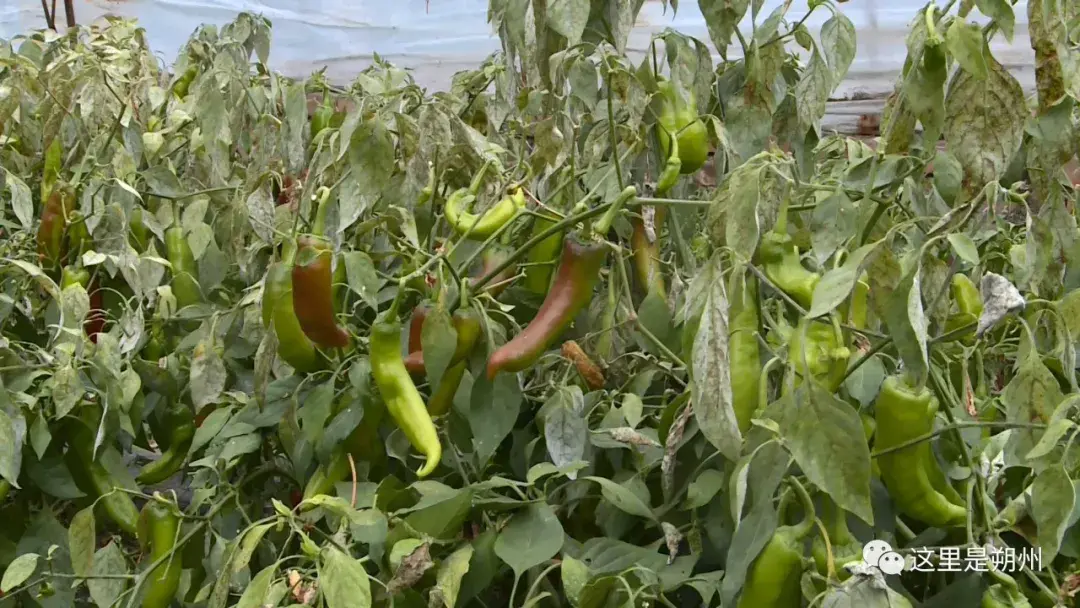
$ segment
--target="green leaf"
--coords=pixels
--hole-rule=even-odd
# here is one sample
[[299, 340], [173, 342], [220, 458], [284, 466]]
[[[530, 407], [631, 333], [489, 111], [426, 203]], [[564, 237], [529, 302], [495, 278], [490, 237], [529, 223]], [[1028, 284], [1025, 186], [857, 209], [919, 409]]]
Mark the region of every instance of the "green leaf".
[[345, 265], [349, 288], [360, 296], [364, 303], [374, 310], [378, 308], [377, 294], [385, 282], [377, 275], [373, 261], [367, 254], [361, 251], [347, 251], [341, 257]]
[[442, 377], [451, 360], [455, 350], [457, 338], [457, 333], [449, 314], [443, 306], [436, 306], [430, 311], [423, 324], [421, 332], [421, 345], [428, 382], [435, 386]]
[[974, 242], [968, 235], [961, 233], [950, 233], [947, 238], [955, 253], [963, 260], [973, 265], [978, 265], [980, 259], [977, 247]]
[[705, 20], [711, 40], [721, 56], [726, 60], [727, 56], [727, 50], [733, 36], [749, 6], [749, 0], [698, 0], [698, 6]]
[[655, 521], [656, 517], [648, 505], [643, 502], [634, 492], [620, 484], [605, 478], [592, 476], [588, 476], [583, 478], [595, 482], [601, 487], [601, 493], [605, 499], [619, 509], [627, 513]]
[[275, 563], [258, 572], [251, 580], [235, 607], [236, 608], [263, 608], [277, 569], [278, 564]]
[[214, 345], [212, 338], [207, 338], [195, 348], [194, 355], [191, 363], [190, 382], [191, 399], [194, 406], [198, 410], [209, 404], [217, 402], [224, 389], [227, 378], [227, 373], [223, 360]]
[[77, 576], [84, 577], [92, 570], [96, 540], [95, 518], [91, 507], [86, 507], [74, 515], [68, 530], [68, 543], [73, 571]]
[[521, 388], [516, 374], [499, 374], [494, 381], [489, 381], [484, 374], [474, 379], [468, 409], [466, 414], [473, 437], [472, 441], [480, 466], [485, 465], [505, 438], [513, 430], [522, 402]]
[[928, 371], [927, 346], [928, 342], [927, 327], [928, 323], [923, 310], [920, 267], [916, 263], [916, 267], [907, 273], [885, 303], [884, 320], [890, 334], [908, 372], [917, 378], [925, 378]]
[[[563, 385], [555, 390], [544, 406], [544, 438], [548, 453], [556, 467], [563, 467], [569, 464], [583, 459], [588, 432], [587, 424], [582, 412], [576, 408], [574, 404], [584, 403], [580, 387]], [[576, 479], [576, 472], [570, 472], [566, 475], [571, 479]], [[575, 399], [574, 390], [577, 394]]]
[[[1029, 332], [1025, 330], [1022, 334], [1020, 352], [1024, 354], [1018, 361], [1018, 367], [1016, 373], [1001, 393], [1001, 398], [1006, 410], [1006, 420], [1010, 422], [1031, 423], [1043, 423], [1047, 422], [1064, 397], [1056, 378], [1042, 361]], [[1034, 429], [1018, 428], [1012, 430], [1008, 449], [1022, 464], [1024, 455], [1030, 452], [1037, 444], [1042, 432]]]
[[35, 553], [28, 553], [16, 557], [6, 568], [0, 581], [0, 591], [6, 593], [26, 582], [36, 569], [39, 559], [39, 555]]
[[771, 538], [776, 528], [778, 517], [771, 501], [760, 501], [740, 523], [731, 539], [727, 554], [725, 574], [721, 588], [721, 606], [734, 606], [736, 596], [742, 588], [751, 565]]
[[683, 505], [683, 509], [690, 509], [699, 508], [708, 505], [723, 487], [725, 478], [722, 472], [714, 469], [705, 469], [689, 486], [687, 492], [687, 497]]
[[564, 554], [560, 568], [560, 572], [563, 589], [567, 596], [573, 606], [577, 606], [583, 589], [588, 581], [590, 573], [587, 565], [571, 556]]
[[807, 314], [807, 318], [815, 318], [833, 311], [849, 297], [865, 267], [869, 263], [868, 258], [872, 261], [871, 256], [876, 250], [881, 241], [864, 245], [850, 254], [842, 266], [830, 270], [824, 274], [815, 287], [813, 295], [811, 308]]
[[466, 544], [456, 550], [442, 562], [436, 575], [436, 587], [432, 591], [433, 595], [437, 594], [446, 608], [454, 608], [458, 597], [462, 580], [469, 570], [469, 565], [474, 552], [472, 545]]
[[507, 526], [500, 532], [493, 549], [500, 559], [513, 569], [517, 577], [522, 576], [527, 570], [553, 557], [562, 547], [564, 540], [563, 529], [552, 508], [545, 503], [536, 503], [514, 514]]
[[109, 608], [115, 604], [127, 586], [127, 581], [123, 579], [94, 578], [95, 576], [108, 575], [115, 576], [128, 574], [129, 570], [122, 550], [115, 541], [110, 541], [105, 547], [99, 550], [94, 554], [93, 563], [87, 585], [91, 597], [99, 608]]
[[231, 559], [230, 566], [234, 574], [238, 573], [247, 568], [252, 557], [259, 544], [267, 532], [277, 524], [276, 521], [252, 527], [248, 529], [241, 540], [237, 550]]
[[68, 415], [80, 401], [86, 392], [78, 372], [71, 364], [59, 368], [52, 378], [52, 396], [55, 407], [56, 418], [62, 418]]
[[800, 80], [795, 86], [794, 92], [799, 123], [808, 129], [816, 125], [825, 112], [826, 103], [833, 87], [833, 76], [820, 52], [815, 48], [809, 63]]
[[1024, 126], [1028, 113], [1022, 87], [1012, 74], [991, 56], [987, 78], [980, 80], [966, 70], [957, 72], [950, 84], [947, 97], [944, 130], [948, 151], [954, 155], [964, 169], [966, 179], [977, 192], [983, 185], [998, 179], [1005, 173], [1010, 161], [1021, 145]]
[[[16, 434], [16, 427], [12, 420], [4, 410], [0, 408], [0, 475], [14, 487], [19, 489], [18, 478], [21, 467], [21, 460], [22, 438]], [[5, 390], [1, 385], [0, 391]]]
[[1012, 5], [1006, 0], [974, 0], [980, 12], [994, 20], [997, 25], [1001, 30], [1008, 42], [1012, 42], [1015, 26], [1015, 14]]
[[820, 36], [822, 48], [832, 72], [831, 88], [835, 88], [844, 80], [854, 59], [856, 51], [856, 28], [849, 18], [839, 12], [834, 12], [833, 16], [822, 25]]
[[855, 232], [858, 225], [858, 216], [856, 207], [842, 188], [817, 203], [811, 218], [811, 241], [815, 257], [819, 262], [823, 262], [833, 255], [839, 247], [845, 243]]
[[328, 608], [371, 608], [372, 598], [368, 576], [362, 564], [333, 546], [326, 546], [322, 551], [319, 567], [319, 581]]
[[967, 72], [977, 80], [982, 81], [988, 77], [989, 71], [986, 57], [989, 53], [980, 28], [977, 24], [966, 22], [960, 19], [955, 19], [946, 32], [946, 44], [950, 53], [958, 62], [963, 70]]
[[[870, 500], [870, 454], [863, 432], [861, 419], [855, 409], [816, 383], [810, 382], [799, 387], [784, 406], [776, 408], [781, 434], [802, 471], [813, 484], [828, 493], [838, 505], [873, 526], [873, 512]], [[807, 424], [807, 420], [813, 420], [814, 424]]]
[[547, 6], [547, 24], [554, 31], [566, 38], [568, 46], [574, 46], [579, 43], [588, 21], [590, 10], [590, 0], [553, 0]]
[[1038, 543], [1048, 564], [1057, 556], [1074, 507], [1076, 497], [1071, 479], [1060, 462], [1041, 471], [1032, 484], [1032, 517], [1038, 528]]
[[703, 271], [711, 271], [714, 279], [707, 289], [705, 304], [697, 334], [693, 344], [691, 366], [693, 373], [691, 388], [693, 411], [703, 434], [723, 454], [731, 460], [737, 459], [742, 440], [732, 403], [731, 374], [728, 347], [729, 328], [728, 323], [729, 305], [719, 263], [712, 263]]

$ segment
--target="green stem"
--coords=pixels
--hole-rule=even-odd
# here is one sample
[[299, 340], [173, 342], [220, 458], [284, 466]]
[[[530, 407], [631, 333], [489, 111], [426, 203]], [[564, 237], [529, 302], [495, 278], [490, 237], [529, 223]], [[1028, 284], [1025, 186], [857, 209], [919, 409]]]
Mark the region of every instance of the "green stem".
[[322, 185], [317, 191], [315, 195], [317, 198], [317, 206], [311, 229], [313, 234], [317, 236], [325, 236], [326, 218], [328, 210], [327, 202], [330, 195], [330, 189]]
[[615, 218], [625, 205], [636, 198], [637, 191], [634, 186], [628, 186], [620, 193], [609, 207], [602, 217], [593, 224], [593, 233], [596, 238], [604, 238], [607, 234]]
[[957, 431], [964, 428], [983, 428], [987, 427], [1009, 429], [1017, 428], [1036, 429], [1047, 429], [1047, 424], [993, 421], [957, 421], [933, 431], [923, 434], [894, 446], [871, 453], [871, 459], [904, 449], [932, 439], [947, 432]]

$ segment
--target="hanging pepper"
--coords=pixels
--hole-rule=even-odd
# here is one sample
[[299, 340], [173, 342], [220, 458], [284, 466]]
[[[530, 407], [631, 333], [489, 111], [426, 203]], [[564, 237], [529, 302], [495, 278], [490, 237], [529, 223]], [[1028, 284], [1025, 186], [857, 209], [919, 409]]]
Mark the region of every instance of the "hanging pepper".
[[392, 314], [374, 322], [370, 336], [370, 359], [374, 381], [387, 409], [410, 442], [427, 460], [417, 472], [418, 477], [426, 477], [435, 470], [441, 458], [442, 448], [437, 432], [422, 398], [404, 365], [399, 340], [402, 325]]
[[742, 272], [733, 272], [728, 281], [729, 323], [729, 363], [731, 372], [732, 400], [740, 432], [744, 433], [751, 427], [751, 421], [759, 406], [759, 384], [762, 373], [762, 365], [757, 334], [759, 328], [757, 283], [755, 278]]
[[[930, 444], [925, 442], [877, 456], [881, 478], [898, 509], [908, 516], [933, 526], [951, 526], [966, 522], [967, 512], [965, 508], [954, 503], [933, 484], [931, 476], [943, 475], [933, 458]], [[931, 432], [938, 403], [929, 390], [924, 387], [920, 389], [908, 386], [901, 376], [889, 376], [883, 383], [875, 403], [876, 423], [875, 450], [881, 452]]]
[[191, 84], [197, 75], [197, 70], [193, 65], [185, 71], [175, 83], [172, 90], [178, 99], [184, 100], [188, 94]]
[[149, 548], [148, 561], [153, 563], [164, 558], [148, 575], [145, 594], [142, 601], [142, 608], [167, 608], [171, 606], [179, 586], [183, 565], [182, 555], [174, 550], [178, 537], [180, 521], [176, 506], [168, 503], [160, 494], [155, 493], [154, 497], [146, 503], [139, 515], [138, 526], [138, 540], [143, 551]]
[[151, 233], [145, 224], [144, 215], [144, 209], [140, 206], [135, 206], [132, 211], [129, 221], [129, 244], [139, 253], [143, 253], [148, 249], [151, 237]]
[[334, 114], [334, 109], [331, 104], [329, 92], [324, 88], [322, 102], [313, 112], [310, 121], [311, 141], [315, 141], [318, 135], [324, 130], [329, 127]]
[[164, 481], [180, 470], [188, 455], [195, 433], [194, 416], [189, 408], [181, 404], [174, 404], [168, 411], [165, 417], [169, 437], [167, 449], [163, 449], [162, 455], [159, 459], [144, 466], [135, 480], [141, 484], [153, 485]]
[[[653, 213], [653, 233], [651, 239], [647, 230], [643, 218], [633, 217], [632, 224], [631, 245], [633, 253], [633, 263], [638, 284], [645, 288], [646, 293], [655, 293], [664, 298], [666, 291], [660, 260], [661, 250], [659, 235], [666, 217], [667, 211], [666, 206], [655, 206]], [[646, 208], [642, 208], [643, 214]]]
[[[658, 93], [661, 98], [661, 107], [658, 117], [660, 128], [657, 132], [664, 158], [670, 158], [672, 150], [676, 150], [680, 163], [680, 171], [683, 175], [697, 172], [707, 162], [709, 151], [709, 139], [707, 129], [704, 123], [698, 116], [695, 96], [692, 91], [686, 91], [686, 98], [681, 96], [669, 79], [658, 77]], [[673, 136], [678, 140], [673, 146]]]
[[422, 328], [424, 323], [432, 308], [431, 303], [425, 302], [418, 305], [414, 308], [410, 319], [409, 332], [407, 340], [407, 352], [410, 354], [420, 351], [422, 347]]
[[348, 346], [350, 339], [348, 332], [337, 324], [335, 317], [333, 293], [333, 253], [329, 242], [324, 235], [329, 189], [323, 187], [321, 191], [311, 234], [300, 236], [297, 241], [299, 250], [292, 271], [293, 290], [292, 295], [294, 310], [300, 326], [309, 339], [317, 345], [326, 348], [340, 348]]
[[[463, 360], [471, 351], [481, 331], [481, 324], [479, 316], [476, 312], [470, 309], [457, 309], [452, 316], [452, 323], [456, 331], [457, 338], [455, 349], [450, 361], [451, 366]], [[409, 372], [415, 375], [424, 375], [426, 371], [422, 348], [410, 352], [404, 360], [404, 365]], [[409, 338], [410, 346], [412, 345], [414, 334], [411, 330]], [[417, 333], [422, 333], [418, 329]]]
[[272, 264], [268, 270], [265, 281], [262, 303], [262, 318], [264, 326], [268, 331], [272, 325], [278, 339], [278, 356], [300, 373], [308, 373], [320, 368], [319, 355], [314, 345], [302, 329], [294, 309], [292, 270], [296, 252], [295, 243], [290, 240], [283, 245], [282, 259]]
[[[66, 463], [77, 483], [81, 482], [80, 489], [95, 499], [108, 518], [112, 520], [120, 529], [131, 534], [136, 534], [139, 512], [131, 498], [113, 478], [101, 462], [94, 459], [94, 435], [83, 420], [72, 419], [67, 426], [68, 449], [65, 455]], [[86, 412], [87, 419], [97, 417]]]
[[75, 253], [76, 258], [80, 257], [92, 248], [93, 244], [93, 240], [90, 234], [84, 216], [77, 210], [71, 212], [67, 231], [68, 245], [68, 250]]
[[803, 317], [798, 324], [791, 336], [788, 355], [796, 386], [808, 377], [812, 378], [831, 392], [838, 390], [847, 370], [851, 350], [844, 343], [843, 333], [837, 325], [812, 321]]
[[676, 185], [681, 172], [682, 164], [679, 152], [678, 138], [670, 139], [670, 150], [664, 167], [658, 178], [656, 189], [657, 196], [661, 197], [665, 195]]
[[172, 291], [177, 301], [179, 310], [203, 301], [201, 289], [195, 277], [198, 272], [192, 249], [186, 238], [180, 221], [179, 208], [174, 206], [173, 224], [165, 231], [166, 254], [172, 268]]
[[336, 448], [327, 462], [318, 466], [305, 486], [301, 500], [307, 500], [317, 495], [330, 494], [334, 489], [336, 483], [345, 479], [351, 474], [350, 455], [355, 459], [366, 461], [374, 464], [385, 457], [385, 452], [378, 434], [378, 429], [385, 415], [385, 405], [374, 399], [366, 399], [364, 403], [364, 411], [361, 420], [340, 446]]
[[820, 278], [819, 274], [806, 269], [802, 264], [799, 250], [791, 237], [787, 232], [787, 208], [785, 204], [781, 210], [773, 230], [763, 235], [757, 251], [757, 257], [762, 266], [762, 271], [775, 287], [781, 290], [804, 308], [811, 308], [814, 289]]
[[[803, 540], [814, 528], [815, 513], [813, 503], [803, 486], [794, 480], [793, 485], [804, 509], [804, 518], [799, 524], [792, 526], [785, 525], [777, 527], [769, 541], [752, 563], [737, 604], [737, 608], [798, 608], [801, 604], [801, 590], [800, 583], [803, 567]], [[786, 494], [780, 505], [780, 516], [783, 517], [790, 494]]]
[[[529, 251], [525, 270], [524, 287], [530, 292], [537, 295], [542, 295], [546, 294], [550, 286], [555, 267], [561, 251], [564, 233], [560, 231], [550, 235], [539, 242]], [[558, 222], [559, 218], [551, 216], [536, 216], [533, 221], [530, 238], [536, 237], [545, 232]], [[573, 187], [572, 183], [565, 186], [556, 200], [563, 204], [554, 204], [559, 210], [565, 209], [572, 198]], [[572, 170], [568, 179], [573, 180]]]
[[[823, 524], [829, 538], [834, 561], [835, 571], [841, 581], [847, 580], [851, 575], [844, 566], [849, 563], [862, 561], [862, 543], [852, 535], [848, 527], [845, 511], [836, 505], [830, 496], [825, 495], [822, 502], [823, 510]], [[819, 534], [814, 537], [811, 546], [811, 551], [818, 572], [823, 576], [827, 576], [827, 561], [828, 551], [823, 537]]]
[[601, 239], [607, 233], [615, 216], [623, 205], [636, 197], [636, 190], [632, 185], [622, 191], [602, 218], [593, 225], [591, 238], [577, 233], [565, 239], [558, 271], [551, 288], [536, 315], [523, 331], [491, 354], [487, 367], [487, 377], [492, 380], [501, 371], [518, 372], [530, 367], [561, 334], [581, 310], [588, 305], [607, 254], [607, 246]]
[[447, 201], [444, 210], [447, 221], [458, 234], [465, 235], [474, 240], [485, 240], [517, 215], [520, 210], [525, 208], [526, 204], [525, 196], [521, 188], [515, 188], [510, 195], [504, 198], [482, 215], [466, 212], [466, 208], [476, 200], [476, 196], [465, 189], [454, 192]]
[[55, 268], [63, 258], [65, 253], [64, 239], [73, 202], [73, 196], [68, 188], [60, 187], [52, 191], [42, 210], [39, 227], [37, 234], [37, 249], [42, 266], [49, 268]]
[[603, 242], [584, 239], [577, 235], [570, 235], [564, 241], [560, 264], [551, 288], [536, 315], [523, 331], [492, 354], [487, 365], [487, 376], [492, 380], [500, 371], [517, 372], [529, 368], [549, 346], [550, 347], [591, 299], [593, 290], [599, 278], [599, 272], [607, 256], [607, 247]]
[[[983, 310], [983, 305], [979, 289], [970, 278], [962, 274], [953, 274], [950, 287], [953, 298], [957, 304], [958, 312], [949, 316], [946, 322], [945, 334], [973, 324], [977, 324]], [[974, 330], [960, 338], [962, 343], [970, 345], [975, 342]]]
[[468, 360], [464, 359], [448, 367], [438, 382], [428, 402], [428, 413], [433, 417], [438, 417], [446, 414], [453, 405], [453, 401], [468, 366]]

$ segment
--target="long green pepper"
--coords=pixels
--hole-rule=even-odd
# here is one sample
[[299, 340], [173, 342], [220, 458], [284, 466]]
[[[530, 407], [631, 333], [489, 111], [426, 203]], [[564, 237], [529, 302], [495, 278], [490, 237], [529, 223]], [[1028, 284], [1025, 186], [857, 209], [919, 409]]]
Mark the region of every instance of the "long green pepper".
[[[769, 541], [752, 563], [736, 608], [800, 608], [802, 597], [800, 583], [803, 566], [803, 539], [814, 529], [815, 513], [813, 503], [805, 489], [797, 481], [792, 484], [804, 507], [805, 517], [799, 524], [792, 526], [778, 526]], [[787, 502], [786, 495], [779, 509], [782, 518]]]

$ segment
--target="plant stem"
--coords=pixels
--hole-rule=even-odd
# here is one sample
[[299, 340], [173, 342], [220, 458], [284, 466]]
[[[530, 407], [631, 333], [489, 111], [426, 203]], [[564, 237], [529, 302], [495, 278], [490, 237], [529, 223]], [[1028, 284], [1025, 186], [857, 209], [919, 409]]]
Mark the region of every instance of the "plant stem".
[[929, 440], [942, 434], [965, 428], [983, 428], [987, 427], [1009, 429], [1017, 428], [1038, 429], [1045, 429], [1048, 425], [1035, 423], [1026, 423], [995, 421], [957, 421], [941, 428], [921, 435], [904, 442], [879, 451], [871, 452], [871, 458], [876, 458], [880, 456], [907, 448]]

